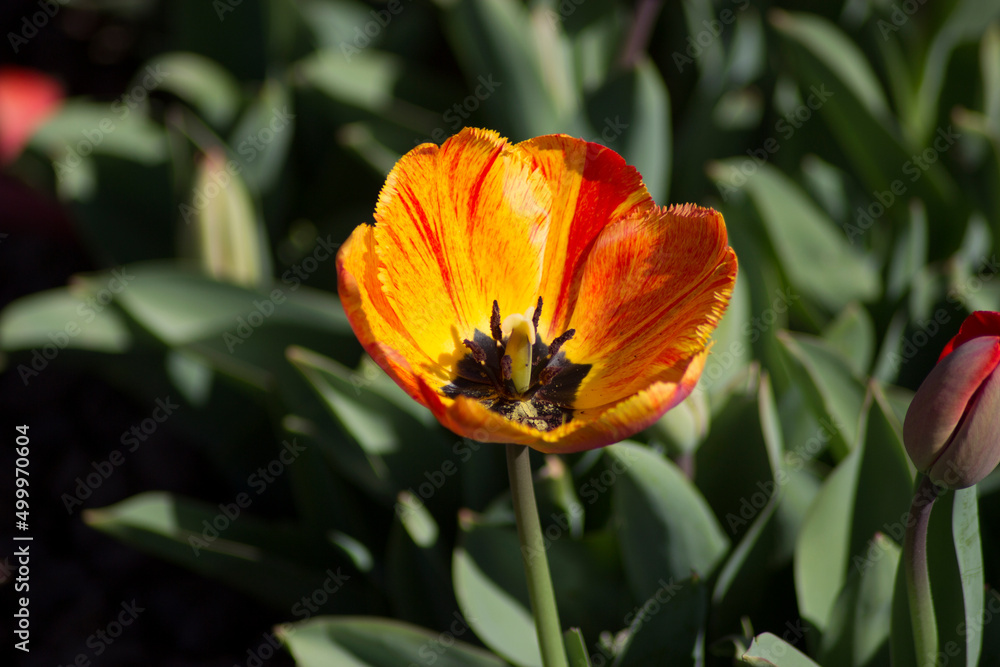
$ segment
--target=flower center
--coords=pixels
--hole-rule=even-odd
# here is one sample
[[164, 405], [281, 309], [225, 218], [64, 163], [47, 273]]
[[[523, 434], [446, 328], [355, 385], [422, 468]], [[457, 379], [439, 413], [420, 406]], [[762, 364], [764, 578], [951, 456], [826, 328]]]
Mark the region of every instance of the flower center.
[[578, 387], [590, 369], [590, 365], [571, 363], [560, 348], [573, 337], [575, 330], [570, 329], [546, 345], [537, 332], [543, 302], [540, 296], [536, 305], [523, 313], [512, 313], [501, 321], [499, 304], [494, 300], [490, 323], [490, 336], [477, 330], [472, 339], [463, 341], [469, 351], [457, 365], [457, 377], [441, 390], [449, 397], [463, 395], [474, 398], [490, 409], [510, 419], [543, 431], [552, 429], [568, 421], [573, 415], [572, 403]]

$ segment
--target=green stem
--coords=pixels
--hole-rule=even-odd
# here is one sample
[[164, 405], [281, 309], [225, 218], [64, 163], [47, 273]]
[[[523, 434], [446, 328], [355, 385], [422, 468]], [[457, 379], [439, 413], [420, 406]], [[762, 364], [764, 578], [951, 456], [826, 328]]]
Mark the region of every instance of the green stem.
[[918, 665], [934, 665], [938, 654], [938, 637], [932, 597], [927, 559], [927, 539], [929, 519], [934, 502], [941, 491], [927, 476], [923, 476], [914, 495], [910, 511], [910, 522], [905, 535], [902, 556], [904, 565], [911, 619]]
[[565, 650], [555, 597], [547, 560], [544, 538], [541, 528], [534, 492], [528, 447], [514, 444], [506, 444], [506, 451], [513, 506], [527, 581], [531, 608], [534, 619], [544, 667], [569, 667]]

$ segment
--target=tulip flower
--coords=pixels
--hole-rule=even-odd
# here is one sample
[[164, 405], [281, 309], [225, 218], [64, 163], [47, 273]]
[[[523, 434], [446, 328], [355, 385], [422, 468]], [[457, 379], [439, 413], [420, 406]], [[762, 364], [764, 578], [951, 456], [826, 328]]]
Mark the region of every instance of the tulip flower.
[[989, 474], [1000, 461], [1000, 313], [978, 310], [966, 319], [959, 332], [945, 347], [935, 367], [920, 386], [909, 407], [904, 423], [904, 442], [909, 455], [917, 468], [928, 475], [939, 486], [956, 489], [972, 486]]
[[52, 78], [35, 70], [10, 66], [0, 67], [0, 167], [14, 161], [34, 132], [49, 116], [55, 112], [62, 101], [63, 93], [61, 86]]
[[338, 254], [338, 290], [354, 331], [369, 354], [409, 395], [431, 410], [450, 430], [474, 440], [522, 444], [547, 453], [579, 451], [615, 443], [650, 425], [693, 390], [705, 362], [710, 335], [728, 303], [738, 268], [720, 213], [691, 205], [656, 207], [636, 170], [610, 149], [563, 135], [548, 135], [512, 145], [493, 131], [465, 129], [439, 146], [424, 143], [403, 156], [389, 174], [377, 202], [374, 225], [359, 225]]

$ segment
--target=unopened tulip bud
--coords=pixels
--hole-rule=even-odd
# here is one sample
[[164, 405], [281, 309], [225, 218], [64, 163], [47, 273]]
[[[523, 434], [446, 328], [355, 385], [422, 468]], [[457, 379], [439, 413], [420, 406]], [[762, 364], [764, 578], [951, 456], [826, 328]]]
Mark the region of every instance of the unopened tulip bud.
[[990, 473], [1000, 461], [1000, 313], [978, 311], [967, 318], [957, 336], [948, 343], [935, 367], [920, 386], [906, 414], [903, 431], [905, 448], [916, 467], [927, 475], [938, 485], [953, 489], [965, 488], [976, 484]]

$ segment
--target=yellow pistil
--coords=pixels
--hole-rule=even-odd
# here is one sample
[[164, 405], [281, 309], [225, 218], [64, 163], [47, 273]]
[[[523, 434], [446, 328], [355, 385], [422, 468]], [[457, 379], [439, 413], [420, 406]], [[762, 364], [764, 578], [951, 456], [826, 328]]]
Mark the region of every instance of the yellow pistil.
[[529, 308], [524, 314], [514, 313], [507, 316], [504, 320], [502, 326], [503, 337], [507, 339], [505, 354], [511, 358], [511, 379], [517, 392], [523, 394], [530, 388], [532, 371], [532, 348], [536, 340], [536, 331], [532, 320], [534, 308]]

